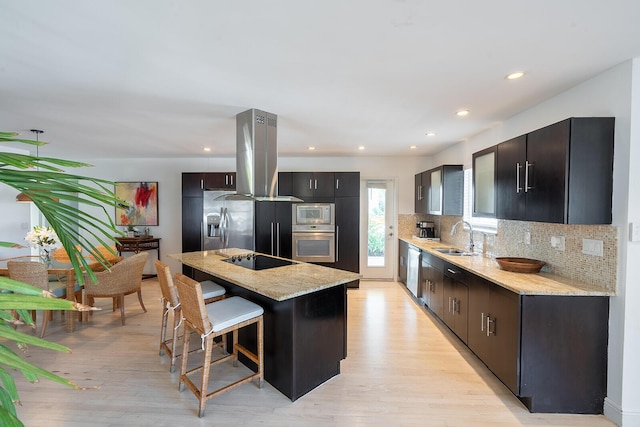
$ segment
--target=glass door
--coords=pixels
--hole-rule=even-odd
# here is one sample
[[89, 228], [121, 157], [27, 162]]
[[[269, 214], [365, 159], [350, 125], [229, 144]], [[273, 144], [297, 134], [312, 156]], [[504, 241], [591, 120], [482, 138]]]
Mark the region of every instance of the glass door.
[[361, 235], [364, 240], [361, 244], [361, 270], [364, 279], [393, 280], [396, 254], [396, 244], [397, 238], [394, 227], [395, 211], [395, 180], [368, 180], [364, 180], [361, 190], [365, 193], [360, 196], [364, 202], [361, 221], [362, 226]]

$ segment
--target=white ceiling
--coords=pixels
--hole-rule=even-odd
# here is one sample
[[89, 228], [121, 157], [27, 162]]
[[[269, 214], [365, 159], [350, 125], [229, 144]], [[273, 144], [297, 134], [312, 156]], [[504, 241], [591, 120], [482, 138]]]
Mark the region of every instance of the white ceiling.
[[[283, 155], [427, 155], [478, 133], [617, 64], [640, 55], [640, 0], [484, 0], [279, 0], [95, 0], [0, 0], [0, 130], [9, 131], [45, 130], [42, 139], [51, 142], [39, 154], [74, 159], [98, 157], [156, 157], [233, 156], [235, 149], [235, 115], [251, 107], [278, 114], [279, 153]], [[503, 76], [518, 69], [528, 73], [521, 81], [507, 81]], [[470, 115], [460, 119], [454, 112], [465, 107]], [[208, 155], [203, 152], [205, 145], [213, 150]], [[424, 135], [435, 130], [435, 138]]]

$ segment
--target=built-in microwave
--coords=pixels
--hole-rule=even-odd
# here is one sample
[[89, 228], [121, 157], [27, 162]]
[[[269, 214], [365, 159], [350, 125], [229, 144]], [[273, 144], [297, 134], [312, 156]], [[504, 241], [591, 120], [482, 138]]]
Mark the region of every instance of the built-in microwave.
[[335, 226], [335, 203], [296, 203], [292, 205], [292, 214], [293, 224], [294, 228], [296, 225], [303, 226], [313, 225], [318, 226]]
[[298, 203], [292, 205], [292, 259], [307, 262], [315, 262], [330, 263], [335, 262], [335, 205], [332, 203]]

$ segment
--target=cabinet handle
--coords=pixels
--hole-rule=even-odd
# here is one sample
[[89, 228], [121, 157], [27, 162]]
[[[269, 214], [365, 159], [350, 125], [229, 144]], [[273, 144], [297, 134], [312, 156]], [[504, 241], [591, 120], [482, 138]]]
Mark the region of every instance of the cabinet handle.
[[486, 333], [488, 338], [491, 334], [494, 334], [495, 336], [495, 331], [491, 331], [490, 325], [492, 324], [490, 323], [494, 323], [495, 326], [495, 320], [493, 320], [489, 317], [491, 316], [487, 316], [487, 318]]
[[336, 181], [336, 190], [339, 190], [339, 178], [337, 178]]
[[234, 184], [234, 176], [232, 175], [230, 175], [230, 185], [233, 186]]
[[336, 233], [335, 240], [336, 238], [335, 247], [335, 262], [338, 262], [339, 260], [339, 226], [336, 225]]
[[529, 185], [529, 169], [530, 167], [534, 167], [535, 164], [534, 163], [530, 163], [527, 161], [526, 160], [525, 175], [525, 192], [528, 192], [528, 190], [532, 190], [534, 188], [530, 186]]
[[271, 255], [274, 255], [274, 224], [272, 221], [271, 226]]
[[520, 171], [522, 168], [522, 167], [518, 161], [516, 164], [516, 193], [520, 193], [523, 189], [520, 185]]
[[484, 329], [485, 315], [482, 311], [481, 316], [481, 331], [484, 331]]
[[458, 274], [458, 272], [449, 268], [447, 268], [447, 271], [453, 274]]
[[312, 179], [309, 179], [309, 189], [312, 190]]
[[204, 190], [204, 179], [201, 179], [200, 182], [200, 186], [201, 190]]
[[448, 299], [448, 312], [449, 312], [453, 311], [451, 309], [451, 305], [452, 299], [450, 296]]
[[229, 184], [229, 175], [225, 175], [225, 185], [228, 186]]
[[280, 222], [276, 223], [276, 256], [281, 256], [280, 251]]
[[317, 179], [315, 179], [314, 182], [314, 189], [318, 190], [316, 189], [318, 188], [317, 186]]

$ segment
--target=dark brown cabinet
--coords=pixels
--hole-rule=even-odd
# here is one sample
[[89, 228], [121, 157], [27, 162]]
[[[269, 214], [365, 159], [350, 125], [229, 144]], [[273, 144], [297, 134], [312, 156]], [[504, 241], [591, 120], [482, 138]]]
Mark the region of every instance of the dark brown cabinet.
[[415, 175], [414, 180], [414, 209], [415, 213], [426, 213], [434, 215], [455, 215], [460, 216], [463, 214], [464, 174], [462, 165], [444, 165]]
[[330, 201], [335, 197], [334, 186], [334, 172], [292, 172], [292, 179], [293, 195], [307, 202], [316, 202]]
[[526, 195], [524, 191], [524, 177], [523, 170], [526, 160], [526, 134], [501, 143], [497, 147], [496, 176], [496, 216], [502, 219], [525, 220]]
[[293, 172], [278, 172], [278, 196], [293, 196]]
[[457, 336], [465, 343], [467, 343], [468, 325], [468, 313], [469, 291], [468, 285], [464, 282], [464, 271], [448, 263], [444, 267], [443, 303], [444, 303], [442, 319]]
[[235, 190], [236, 186], [235, 182], [236, 172], [209, 172], [205, 173], [182, 173], [182, 197], [202, 197], [202, 191], [207, 190]]
[[[360, 242], [360, 172], [334, 172], [335, 215], [336, 227], [335, 262], [333, 266], [336, 268], [353, 272], [359, 273], [360, 254], [359, 250]], [[359, 287], [359, 280], [348, 283], [348, 288], [355, 288]]]
[[468, 346], [488, 367], [514, 394], [518, 393], [519, 330], [519, 299], [517, 294], [500, 287], [479, 277], [475, 276], [471, 279], [469, 294], [469, 315]]
[[407, 267], [409, 247], [408, 243], [402, 240], [399, 240], [399, 247], [398, 252], [399, 256], [398, 269], [398, 280], [406, 285], [407, 281]]
[[256, 251], [259, 252], [285, 258], [291, 258], [292, 254], [292, 213], [291, 202], [279, 201], [275, 202], [269, 201], [255, 201], [255, 243]]
[[430, 184], [430, 173], [426, 171], [415, 175], [414, 194], [414, 213], [428, 213], [427, 204], [427, 199], [426, 195]]
[[422, 295], [425, 305], [435, 314], [441, 318], [444, 316], [443, 308], [444, 292], [444, 278], [443, 274], [444, 262], [440, 259], [431, 255], [428, 252], [422, 251], [422, 267], [421, 274], [423, 286], [422, 291]]
[[335, 260], [334, 267], [340, 269], [355, 272], [359, 272], [359, 244], [360, 240], [359, 227], [359, 221], [360, 201], [359, 197], [341, 197], [335, 199], [336, 236], [335, 255]]
[[612, 214], [614, 118], [595, 118], [570, 118], [534, 131], [498, 145], [496, 173], [497, 205], [497, 217], [503, 219], [572, 224], [611, 224]]
[[182, 252], [187, 252], [200, 251], [202, 247], [202, 238], [203, 204], [203, 197], [182, 197]]
[[207, 190], [221, 189], [228, 190], [236, 190], [236, 172], [223, 172], [221, 173], [204, 173], [204, 189]]
[[360, 172], [334, 172], [334, 195], [336, 198], [349, 197], [360, 197]]
[[473, 217], [483, 217], [496, 218], [496, 197], [495, 193], [496, 173], [497, 145], [475, 153], [472, 156], [473, 190]]

